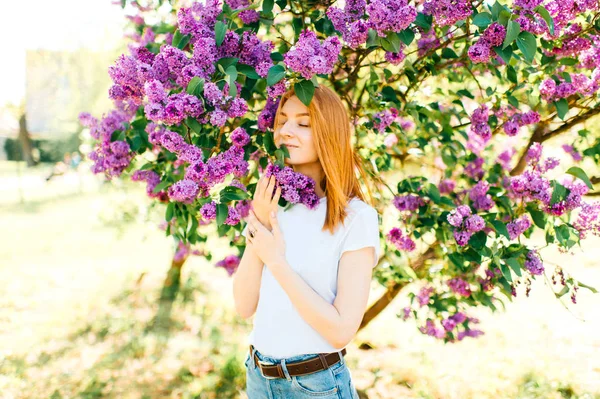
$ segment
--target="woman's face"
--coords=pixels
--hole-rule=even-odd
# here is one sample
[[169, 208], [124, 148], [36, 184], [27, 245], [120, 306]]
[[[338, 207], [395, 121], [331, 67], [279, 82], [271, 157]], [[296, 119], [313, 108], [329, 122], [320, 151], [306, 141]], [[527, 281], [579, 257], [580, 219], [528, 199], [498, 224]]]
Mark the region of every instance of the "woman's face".
[[281, 110], [279, 117], [278, 126], [275, 126], [274, 137], [275, 143], [278, 148], [284, 143], [289, 151], [289, 158], [286, 158], [286, 163], [296, 166], [306, 164], [318, 162], [318, 156], [314, 144], [312, 128], [310, 124], [309, 110], [296, 96], [292, 96], [286, 101]]

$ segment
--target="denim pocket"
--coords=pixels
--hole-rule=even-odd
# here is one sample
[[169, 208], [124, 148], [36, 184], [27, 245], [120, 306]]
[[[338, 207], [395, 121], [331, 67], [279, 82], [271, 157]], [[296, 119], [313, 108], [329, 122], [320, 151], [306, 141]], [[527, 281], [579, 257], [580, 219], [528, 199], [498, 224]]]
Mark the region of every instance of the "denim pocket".
[[330, 368], [329, 369], [321, 370], [317, 372], [305, 375], [297, 376], [292, 376], [292, 385], [302, 392], [309, 396], [322, 397], [330, 396], [337, 397], [337, 392], [338, 390], [335, 378]]

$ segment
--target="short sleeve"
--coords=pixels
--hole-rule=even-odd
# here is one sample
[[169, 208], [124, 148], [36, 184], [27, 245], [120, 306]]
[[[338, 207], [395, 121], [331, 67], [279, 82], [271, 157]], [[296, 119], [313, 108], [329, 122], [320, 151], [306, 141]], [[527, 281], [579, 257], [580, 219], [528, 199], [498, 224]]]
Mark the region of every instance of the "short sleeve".
[[375, 251], [375, 257], [373, 269], [378, 263], [380, 252], [379, 223], [378, 213], [374, 208], [370, 207], [359, 212], [351, 222], [342, 241], [340, 253], [340, 260], [343, 252], [357, 250], [366, 247], [373, 247]]

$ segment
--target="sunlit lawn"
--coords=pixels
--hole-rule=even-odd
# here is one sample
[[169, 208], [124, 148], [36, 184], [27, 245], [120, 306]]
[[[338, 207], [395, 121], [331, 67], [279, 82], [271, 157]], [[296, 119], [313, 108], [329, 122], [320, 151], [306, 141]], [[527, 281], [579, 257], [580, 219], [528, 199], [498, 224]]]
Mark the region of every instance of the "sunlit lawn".
[[[40, 185], [33, 173], [28, 176], [37, 194], [25, 192], [27, 201], [22, 206], [6, 184], [2, 185], [0, 249], [0, 398], [102, 398], [244, 398], [244, 359], [251, 323], [234, 316], [230, 277], [222, 270], [195, 256], [184, 267], [184, 289], [173, 310], [174, 324], [169, 339], [144, 331], [157, 309], [157, 296], [173, 251], [172, 243], [155, 225], [161, 218], [160, 210], [146, 223], [137, 208], [146, 205], [143, 187], [135, 185], [116, 187], [101, 184], [96, 178], [83, 173], [81, 190], [66, 179]], [[491, 314], [483, 309], [473, 316], [480, 317], [485, 336], [448, 346], [420, 334], [412, 323], [399, 321], [395, 316], [405, 304], [403, 295], [365, 329], [349, 347], [347, 358], [359, 391], [370, 398], [600, 398], [600, 297], [581, 288], [576, 306], [566, 302], [569, 311], [555, 299], [544, 283], [534, 283], [531, 299], [520, 298], [508, 306], [507, 313]], [[600, 287], [599, 239], [585, 241], [585, 252], [576, 251], [576, 256], [543, 253], [545, 257], [565, 266], [580, 280]], [[383, 290], [374, 282], [371, 300], [375, 300]], [[13, 177], [2, 165], [0, 177], [4, 182]], [[226, 243], [220, 243], [217, 259], [228, 253]], [[359, 351], [358, 345], [367, 342], [376, 349]], [[123, 213], [113, 209], [125, 210], [131, 222], [123, 224]]]

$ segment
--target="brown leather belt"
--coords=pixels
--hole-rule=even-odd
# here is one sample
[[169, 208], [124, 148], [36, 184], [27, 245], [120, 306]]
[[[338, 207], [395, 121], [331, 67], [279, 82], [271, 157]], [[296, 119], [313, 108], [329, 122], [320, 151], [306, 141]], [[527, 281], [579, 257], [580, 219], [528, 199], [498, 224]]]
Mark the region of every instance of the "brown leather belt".
[[[338, 352], [326, 353], [328, 354], [321, 353], [317, 354], [318, 357], [297, 362], [286, 363], [286, 367], [290, 376], [297, 376], [309, 374], [325, 369], [339, 362], [341, 359]], [[254, 364], [259, 367], [263, 376], [275, 378], [286, 378], [280, 363], [272, 365], [267, 365], [260, 363], [258, 356], [254, 352], [253, 360]], [[342, 356], [345, 356], [346, 352], [346, 347], [341, 352]], [[253, 346], [251, 343], [250, 348], [250, 354], [253, 354]]]

